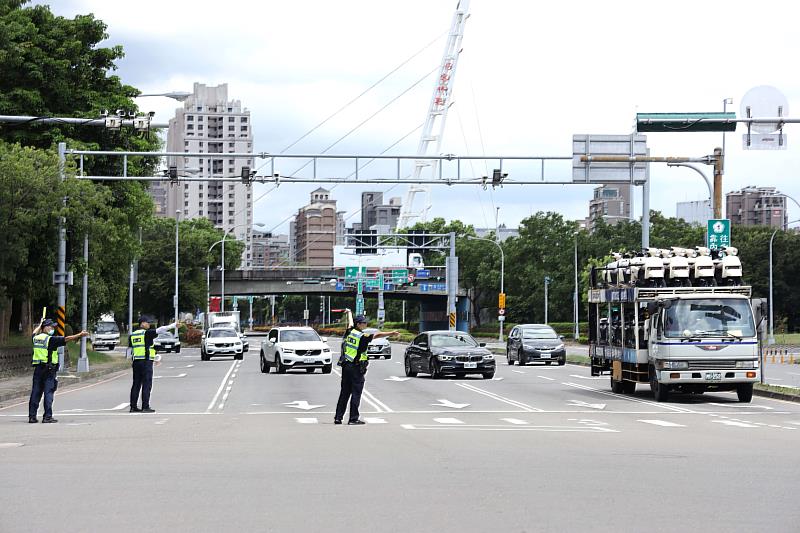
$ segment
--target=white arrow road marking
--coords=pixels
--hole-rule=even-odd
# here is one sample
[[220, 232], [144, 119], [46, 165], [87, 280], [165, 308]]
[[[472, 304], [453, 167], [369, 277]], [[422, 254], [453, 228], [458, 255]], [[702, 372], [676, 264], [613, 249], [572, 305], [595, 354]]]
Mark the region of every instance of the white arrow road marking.
[[607, 377], [601, 376], [588, 376], [571, 374], [570, 377], [574, 377], [579, 379], [600, 380], [608, 379]]
[[305, 424], [317, 424], [319, 420], [315, 417], [309, 417], [307, 418], [295, 418], [295, 419], [298, 423]]
[[512, 418], [503, 418], [500, 420], [502, 420], [511, 424], [518, 425], [526, 425], [529, 423], [523, 420]]
[[324, 404], [316, 405], [310, 404], [304, 400], [300, 400], [302, 401], [297, 401], [285, 403], [282, 404], [286, 406], [303, 410], [309, 410], [314, 409], [325, 406]]
[[402, 382], [407, 381], [411, 378], [406, 377], [392, 376], [388, 377], [390, 378], [386, 378], [383, 380], [387, 381]]
[[179, 378], [186, 377], [187, 375], [187, 373], [181, 373], [181, 374], [173, 376], [154, 376], [154, 379], [167, 378]]
[[464, 424], [464, 422], [458, 419], [454, 418], [434, 418], [433, 420], [438, 423], [443, 424]]
[[470, 405], [469, 403], [465, 403], [461, 404], [459, 403], [455, 403], [445, 399], [436, 399], [439, 403], [435, 404], [431, 404], [432, 406], [441, 407], [447, 407], [457, 409], [461, 409]]
[[759, 427], [759, 426], [742, 422], [735, 421], [729, 420], [714, 420], [711, 422], [732, 426], [750, 428], [755, 428]]
[[[112, 408], [97, 409], [92, 411], [113, 411], [122, 410], [127, 408], [131, 405], [127, 403], [122, 403]], [[61, 413], [73, 413], [84, 412], [88, 409], [71, 409], [69, 410], [62, 410]]]
[[582, 407], [586, 407], [595, 409], [602, 410], [606, 407], [606, 404], [594, 404], [576, 400], [570, 400], [568, 403], [573, 406]]
[[366, 423], [371, 424], [386, 424], [387, 422], [384, 418], [376, 417], [364, 417], [363, 419]]
[[709, 405], [713, 405], [717, 406], [728, 407], [737, 409], [740, 408], [763, 409], [768, 410], [772, 410], [775, 408], [761, 405], [755, 405], [736, 403], [727, 404], [723, 403], [715, 403], [709, 402]]
[[641, 419], [637, 421], [649, 424], [665, 427], [687, 427], [684, 425], [666, 421], [654, 419]]

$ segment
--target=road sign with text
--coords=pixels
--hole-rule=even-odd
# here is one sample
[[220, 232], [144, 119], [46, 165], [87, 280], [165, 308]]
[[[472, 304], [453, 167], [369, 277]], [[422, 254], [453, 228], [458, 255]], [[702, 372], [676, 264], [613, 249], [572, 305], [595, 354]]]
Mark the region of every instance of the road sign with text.
[[722, 247], [726, 247], [731, 245], [730, 223], [730, 219], [709, 219], [707, 222], [707, 247], [713, 251]]

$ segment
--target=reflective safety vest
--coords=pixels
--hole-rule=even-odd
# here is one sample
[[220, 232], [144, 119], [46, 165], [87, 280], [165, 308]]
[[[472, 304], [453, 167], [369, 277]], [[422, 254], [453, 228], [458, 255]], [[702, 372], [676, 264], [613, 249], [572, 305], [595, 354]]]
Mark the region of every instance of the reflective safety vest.
[[[50, 336], [46, 333], [40, 333], [33, 337], [33, 359], [32, 361], [33, 365], [44, 364], [48, 364], [48, 347]], [[52, 363], [58, 363], [58, 352], [54, 351], [53, 359]]]
[[[344, 352], [346, 360], [352, 363], [359, 360], [358, 350], [361, 338], [364, 334], [355, 328], [353, 328], [345, 339], [345, 348]], [[366, 352], [361, 354], [360, 359], [362, 361], [368, 360], [368, 356]]]
[[151, 344], [151, 346], [148, 353], [146, 353], [145, 342], [145, 330], [139, 329], [130, 334], [130, 342], [132, 349], [134, 360], [141, 359], [149, 359], [154, 358], [155, 354], [154, 349]]

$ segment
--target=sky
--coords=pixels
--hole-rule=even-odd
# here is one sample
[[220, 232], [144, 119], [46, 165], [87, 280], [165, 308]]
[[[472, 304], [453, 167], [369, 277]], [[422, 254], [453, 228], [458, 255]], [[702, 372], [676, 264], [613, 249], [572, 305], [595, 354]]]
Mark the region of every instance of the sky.
[[[469, 156], [571, 156], [573, 134], [630, 134], [638, 112], [722, 112], [725, 98], [733, 99], [726, 109], [739, 114], [743, 96], [753, 87], [767, 85], [779, 89], [790, 104], [784, 115], [800, 117], [800, 80], [793, 65], [800, 56], [800, 41], [789, 32], [768, 30], [789, 13], [790, 2], [691, 1], [539, 2], [503, 0], [471, 0], [441, 153]], [[116, 71], [123, 81], [147, 93], [191, 90], [195, 81], [209, 85], [228, 83], [229, 98], [238, 99], [251, 113], [255, 152], [279, 153], [355, 97], [401, 65], [397, 71], [285, 153], [319, 153], [384, 106], [388, 107], [326, 152], [332, 154], [387, 154], [415, 155], [436, 79], [428, 74], [440, 64], [456, 0], [359, 0], [227, 1], [185, 0], [124, 2], [101, 0], [60, 0], [47, 3], [56, 14], [67, 17], [91, 13], [108, 24], [106, 45], [123, 45], [126, 54]], [[511, 185], [493, 190], [470, 185], [450, 186], [433, 186], [430, 218], [458, 219], [478, 227], [494, 227], [496, 219], [510, 228], [537, 211], [557, 211], [570, 220], [587, 218], [592, 185]], [[743, 150], [744, 125], [726, 136], [724, 193], [750, 185], [773, 186], [800, 201], [800, 124], [785, 125], [786, 151]], [[674, 217], [677, 202], [707, 199], [707, 186], [693, 170], [652, 164], [650, 207]], [[288, 232], [288, 221], [316, 186], [254, 184], [254, 220], [275, 232]], [[722, 145], [722, 133], [648, 133], [647, 143], [652, 155], [702, 157]], [[363, 190], [382, 190], [385, 197], [406, 197], [406, 186], [340, 185], [327, 187], [350, 223], [360, 220], [360, 195]], [[163, 96], [136, 99], [141, 111], [156, 111], [156, 122], [167, 122], [179, 104]], [[547, 164], [545, 180], [570, 181], [571, 162]], [[539, 179], [539, 165], [509, 167], [509, 179]], [[461, 169], [467, 177], [491, 176], [492, 163], [477, 162]], [[373, 164], [360, 173], [366, 177], [392, 171]], [[800, 219], [800, 207], [789, 202], [789, 220]], [[633, 214], [641, 215], [641, 191], [637, 188]], [[279, 171], [284, 175], [296, 175], [289, 161]], [[350, 171], [330, 167], [327, 172], [342, 177]], [[711, 179], [712, 166], [702, 168]]]

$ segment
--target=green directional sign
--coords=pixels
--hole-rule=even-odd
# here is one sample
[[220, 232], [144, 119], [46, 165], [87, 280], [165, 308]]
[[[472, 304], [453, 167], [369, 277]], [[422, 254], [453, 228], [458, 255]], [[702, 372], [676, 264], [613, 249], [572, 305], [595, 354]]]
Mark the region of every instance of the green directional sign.
[[709, 219], [707, 222], [707, 247], [712, 250], [714, 250], [731, 245], [730, 219]]
[[408, 279], [408, 269], [395, 269], [391, 271], [391, 283], [398, 284], [402, 284], [407, 283]]
[[[359, 267], [356, 266], [352, 267], [345, 267], [345, 282], [353, 282], [357, 280], [359, 271]], [[361, 274], [362, 278], [366, 276], [367, 268], [365, 267], [360, 267]]]
[[377, 289], [380, 287], [380, 283], [378, 279], [376, 278], [370, 278], [366, 280], [366, 288], [369, 289]]

